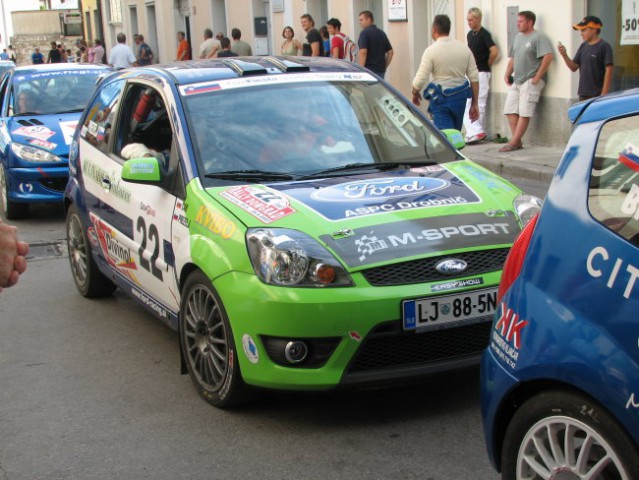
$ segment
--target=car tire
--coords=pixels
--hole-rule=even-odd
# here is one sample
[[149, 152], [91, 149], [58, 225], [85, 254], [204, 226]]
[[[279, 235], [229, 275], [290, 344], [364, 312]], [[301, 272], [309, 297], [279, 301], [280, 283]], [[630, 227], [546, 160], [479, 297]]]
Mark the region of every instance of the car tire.
[[[502, 456], [502, 480], [529, 480], [547, 478], [568, 478], [583, 479], [590, 478], [605, 479], [610, 478], [631, 480], [639, 475], [639, 453], [636, 446], [628, 435], [605, 409], [588, 397], [569, 391], [558, 390], [539, 394], [526, 401], [515, 413], [506, 431]], [[608, 464], [600, 474], [591, 477], [597, 464], [604, 456], [609, 456]]]
[[182, 290], [179, 327], [179, 331], [182, 353], [191, 379], [200, 396], [210, 404], [222, 408], [234, 406], [247, 401], [252, 396], [249, 387], [243, 382], [231, 327], [221, 301], [208, 278], [201, 271], [197, 270], [189, 275]]
[[6, 173], [2, 164], [0, 162], [0, 201], [2, 205], [2, 211], [5, 217], [10, 220], [17, 220], [26, 218], [29, 213], [29, 204], [25, 203], [13, 202], [9, 200], [8, 182], [7, 181]]
[[85, 297], [90, 298], [97, 298], [110, 295], [116, 288], [115, 284], [100, 271], [92, 255], [88, 237], [83, 223], [76, 206], [72, 204], [67, 211], [66, 224], [68, 254], [72, 275], [78, 291]]

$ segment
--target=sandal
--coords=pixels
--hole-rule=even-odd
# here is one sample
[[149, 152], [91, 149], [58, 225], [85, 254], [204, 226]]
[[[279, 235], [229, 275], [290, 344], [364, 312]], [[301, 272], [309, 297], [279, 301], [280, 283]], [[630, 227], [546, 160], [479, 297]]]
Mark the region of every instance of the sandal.
[[509, 143], [508, 143], [498, 150], [498, 152], [503, 152], [501, 153], [508, 152], [519, 150], [524, 148], [523, 147], [522, 145], [513, 145]]

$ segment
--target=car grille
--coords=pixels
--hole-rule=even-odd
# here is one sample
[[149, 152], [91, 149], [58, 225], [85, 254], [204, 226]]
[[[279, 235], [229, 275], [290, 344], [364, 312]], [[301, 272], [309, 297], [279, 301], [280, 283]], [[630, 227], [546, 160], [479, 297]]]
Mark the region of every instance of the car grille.
[[51, 190], [59, 192], [64, 192], [69, 178], [63, 177], [59, 178], [45, 178], [40, 180], [41, 185], [45, 188]]
[[[469, 265], [463, 273], [463, 277], [501, 270], [510, 248], [496, 249], [457, 253], [405, 262], [363, 270], [362, 273], [366, 280], [373, 286], [390, 286], [432, 282], [442, 280], [449, 280], [456, 277], [438, 272], [435, 267], [439, 262], [447, 258], [454, 258], [463, 260]], [[458, 274], [456, 278], [462, 276]]]
[[367, 336], [349, 368], [349, 372], [360, 372], [407, 366], [424, 365], [481, 354], [489, 342], [490, 329], [492, 325], [492, 315], [479, 318], [482, 322], [459, 327], [431, 331], [422, 333], [406, 332], [401, 329], [400, 322], [380, 325]]

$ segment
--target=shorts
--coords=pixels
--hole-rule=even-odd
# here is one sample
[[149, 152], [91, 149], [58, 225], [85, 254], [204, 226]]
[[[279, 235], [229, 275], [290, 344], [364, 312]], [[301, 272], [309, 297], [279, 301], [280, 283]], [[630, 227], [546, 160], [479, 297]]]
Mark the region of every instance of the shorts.
[[528, 80], [520, 85], [513, 83], [509, 89], [504, 108], [504, 114], [515, 114], [524, 117], [533, 117], [537, 104], [539, 101], [541, 92], [545, 86], [545, 82], [541, 80], [535, 85], [531, 84], [531, 80]]

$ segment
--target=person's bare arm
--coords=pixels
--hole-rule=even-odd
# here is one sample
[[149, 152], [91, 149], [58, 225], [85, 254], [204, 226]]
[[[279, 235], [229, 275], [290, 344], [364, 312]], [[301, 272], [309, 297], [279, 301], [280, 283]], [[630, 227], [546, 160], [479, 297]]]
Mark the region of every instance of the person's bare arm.
[[573, 61], [567, 54], [567, 53], [566, 49], [564, 45], [560, 44], [557, 48], [558, 48], [559, 53], [564, 61], [564, 62], [569, 69], [573, 72], [577, 71], [579, 69], [580, 65]]
[[320, 56], [320, 42], [312, 42], [311, 45], [311, 56]]
[[495, 45], [494, 45], [489, 48], [489, 52], [488, 65], [491, 66], [493, 65], [499, 56], [499, 48]]
[[509, 86], [512, 85], [510, 78], [514, 70], [513, 65], [513, 58], [509, 56], [509, 60], [506, 69], [505, 73], [504, 78], [505, 83]]
[[531, 80], [531, 84], [535, 85], [541, 80], [547, 71], [554, 57], [554, 54], [548, 53], [542, 57], [542, 60], [539, 68], [535, 76]]
[[391, 49], [387, 51], [385, 55], [385, 68], [387, 69], [389, 66], [392, 60], [393, 56], [394, 53], [392, 49]]
[[610, 91], [610, 86], [612, 83], [612, 76], [613, 66], [611, 63], [610, 65], [606, 65], [606, 72], [604, 73], [604, 77], [603, 86], [601, 89], [601, 94], [604, 95]]
[[359, 51], [358, 62], [359, 60], [359, 65], [364, 66], [365, 66], [367, 57], [367, 49], [360, 49]]

